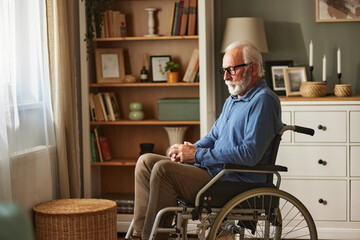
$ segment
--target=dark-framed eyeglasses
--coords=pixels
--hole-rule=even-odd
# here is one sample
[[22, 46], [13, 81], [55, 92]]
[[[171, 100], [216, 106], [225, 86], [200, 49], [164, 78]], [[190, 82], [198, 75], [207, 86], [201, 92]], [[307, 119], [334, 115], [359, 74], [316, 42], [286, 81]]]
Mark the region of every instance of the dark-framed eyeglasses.
[[241, 67], [245, 67], [253, 63], [254, 62], [249, 62], [251, 63], [246, 63], [234, 66], [230, 66], [226, 68], [219, 67], [219, 71], [222, 77], [224, 76], [226, 71], [232, 76], [234, 76], [236, 73], [236, 69]]

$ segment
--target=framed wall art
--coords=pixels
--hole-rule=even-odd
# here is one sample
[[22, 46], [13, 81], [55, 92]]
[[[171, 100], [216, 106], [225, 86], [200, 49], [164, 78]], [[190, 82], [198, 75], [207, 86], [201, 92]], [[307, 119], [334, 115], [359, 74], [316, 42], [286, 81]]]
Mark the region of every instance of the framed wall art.
[[284, 75], [284, 79], [286, 91], [286, 96], [299, 96], [300, 94], [300, 87], [302, 83], [307, 81], [305, 67], [289, 67], [283, 69]]
[[97, 77], [97, 83], [114, 83], [123, 82], [125, 78], [124, 58], [123, 53], [123, 49], [119, 48], [108, 48], [100, 49], [100, 48], [95, 50], [96, 73]]
[[316, 6], [316, 22], [343, 22], [360, 21], [360, 0], [315, 0]]
[[283, 69], [286, 68], [293, 66], [293, 61], [291, 60], [283, 60], [279, 61], [266, 61], [265, 64], [265, 71], [267, 84], [269, 87], [271, 89], [276, 93], [279, 95], [285, 95], [286, 91], [284, 79], [284, 74]]
[[171, 57], [167, 55], [165, 56], [150, 56], [151, 71], [152, 77], [152, 81], [155, 82], [166, 82], [167, 78], [167, 71], [165, 71], [166, 62], [171, 61]]

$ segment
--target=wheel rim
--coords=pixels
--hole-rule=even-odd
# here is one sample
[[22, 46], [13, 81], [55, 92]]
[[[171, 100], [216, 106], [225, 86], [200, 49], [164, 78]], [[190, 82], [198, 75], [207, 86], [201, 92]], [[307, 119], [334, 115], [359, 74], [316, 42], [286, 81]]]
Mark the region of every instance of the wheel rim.
[[228, 202], [219, 213], [213, 223], [207, 239], [273, 239], [277, 240], [284, 239], [308, 239], [317, 240], [317, 235], [315, 225], [313, 220], [310, 214], [304, 205], [300, 201], [290, 194], [277, 189], [267, 188], [258, 188], [243, 193], [237, 196]]

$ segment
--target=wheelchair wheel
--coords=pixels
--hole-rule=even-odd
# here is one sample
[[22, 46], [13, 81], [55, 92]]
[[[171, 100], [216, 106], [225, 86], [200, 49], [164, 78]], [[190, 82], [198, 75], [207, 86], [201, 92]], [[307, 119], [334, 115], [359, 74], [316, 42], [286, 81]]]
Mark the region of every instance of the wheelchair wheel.
[[297, 198], [286, 192], [277, 189], [269, 188], [257, 188], [245, 192], [235, 197], [227, 203], [217, 215], [212, 225], [207, 239], [211, 240], [216, 239], [273, 239], [277, 240], [284, 239], [306, 239], [317, 240], [317, 233], [315, 224], [309, 212], [306, 208]]

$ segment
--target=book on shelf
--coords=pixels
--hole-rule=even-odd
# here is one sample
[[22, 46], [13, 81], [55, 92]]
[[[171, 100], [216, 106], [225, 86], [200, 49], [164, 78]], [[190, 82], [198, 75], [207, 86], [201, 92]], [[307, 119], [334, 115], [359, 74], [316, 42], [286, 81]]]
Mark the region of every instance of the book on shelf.
[[179, 36], [180, 34], [180, 29], [182, 21], [182, 16], [183, 8], [184, 0], [180, 0], [179, 5], [179, 10], [177, 22], [176, 34], [174, 35]]
[[102, 28], [102, 32], [101, 36], [106, 38], [117, 37], [125, 37], [127, 36], [126, 25], [126, 21], [125, 14], [120, 12], [121, 11], [109, 10], [109, 9], [105, 11], [104, 16], [103, 24]]
[[187, 35], [195, 35], [196, 31], [197, 9], [197, 0], [189, 0], [189, 9], [188, 24]]
[[98, 156], [97, 158], [97, 153], [95, 139], [95, 135], [94, 133], [90, 133], [90, 142], [91, 152], [92, 160], [93, 162], [97, 162]]
[[98, 98], [98, 100], [100, 103], [101, 109], [104, 117], [104, 121], [108, 121], [108, 114], [106, 109], [105, 106], [102, 93], [99, 93], [95, 95], [95, 99]]
[[95, 110], [94, 95], [95, 94], [91, 93], [89, 95], [89, 99], [90, 115], [90, 120], [93, 121], [97, 121], [96, 112]]
[[120, 37], [127, 37], [127, 33], [126, 20], [125, 14], [120, 12]]
[[199, 58], [197, 58], [197, 61], [195, 67], [192, 72], [190, 76], [190, 82], [195, 82], [196, 75], [198, 71], [199, 67]]
[[186, 35], [187, 29], [188, 18], [189, 8], [189, 0], [184, 0], [183, 4], [182, 15], [180, 29], [179, 35], [182, 36]]
[[109, 105], [107, 101], [106, 100], [106, 93], [104, 92], [102, 92], [98, 94], [101, 94], [103, 106], [105, 110], [105, 113], [107, 117], [108, 122], [110, 120], [111, 120], [109, 109]]
[[113, 24], [112, 29], [113, 37], [119, 37], [121, 36], [120, 21], [120, 11], [113, 11], [112, 14], [112, 20]]
[[185, 82], [194, 82], [194, 81], [196, 74], [196, 68], [199, 64], [199, 50], [195, 48], [196, 49], [194, 49], [187, 67], [184, 75], [183, 80]]
[[106, 10], [104, 14], [105, 20], [105, 36], [108, 38], [112, 37], [112, 24], [113, 26], [112, 19], [112, 10], [108, 9], [109, 10]]
[[110, 98], [112, 111], [113, 111], [115, 120], [120, 120], [121, 115], [120, 114], [120, 110], [116, 95], [114, 92], [110, 92], [109, 94]]
[[194, 82], [199, 82], [199, 67], [197, 70], [196, 76], [194, 80]]
[[114, 92], [106, 92], [102, 95], [105, 96], [106, 105], [108, 113], [108, 120], [112, 121], [116, 121], [120, 119], [119, 105], [118, 104], [116, 96]]
[[113, 103], [112, 105], [110, 94], [109, 92], [104, 92], [106, 93], [103, 93], [104, 98], [105, 96], [105, 100], [107, 107], [109, 115], [109, 119], [110, 121], [114, 121], [116, 120], [113, 108]]
[[174, 22], [172, 34], [174, 36], [176, 36], [177, 25], [178, 23], [178, 18], [179, 12], [180, 2], [176, 2], [175, 12], [174, 17]]
[[105, 119], [104, 114], [103, 116], [103, 112], [100, 100], [102, 98], [99, 98], [99, 94], [93, 94], [92, 97], [94, 101], [95, 110], [96, 118], [97, 121], [104, 121]]
[[99, 132], [97, 128], [94, 128], [95, 141], [95, 144], [98, 151], [99, 161], [99, 162], [103, 162], [102, 151], [101, 152], [100, 140], [100, 136]]
[[100, 145], [103, 161], [108, 161], [112, 159], [111, 154], [107, 139], [107, 138], [103, 136], [99, 136], [99, 139]]
[[170, 31], [169, 35], [171, 36], [173, 32], [174, 22], [175, 15], [176, 5], [178, 3], [174, 2], [173, 3], [171, 18]]

